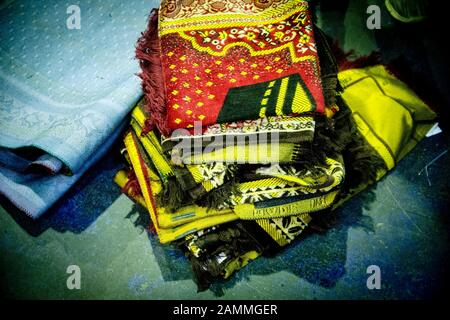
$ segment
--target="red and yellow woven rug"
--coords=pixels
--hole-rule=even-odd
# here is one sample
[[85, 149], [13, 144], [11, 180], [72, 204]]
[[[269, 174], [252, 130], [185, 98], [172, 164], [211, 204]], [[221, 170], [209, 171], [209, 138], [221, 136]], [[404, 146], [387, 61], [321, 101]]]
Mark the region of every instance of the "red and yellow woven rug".
[[[213, 124], [255, 119], [278, 115], [291, 115], [324, 112], [324, 102], [320, 78], [320, 70], [312, 24], [307, 1], [289, 0], [262, 1], [258, 0], [237, 1], [229, 0], [213, 1], [203, 0], [167, 0], [162, 2], [158, 18], [155, 14], [138, 44], [137, 55], [141, 62], [144, 93], [147, 99], [147, 110], [151, 113], [153, 123], [166, 135], [178, 128], [192, 128], [197, 120], [204, 127]], [[163, 87], [154, 85], [159, 82], [165, 83]]]

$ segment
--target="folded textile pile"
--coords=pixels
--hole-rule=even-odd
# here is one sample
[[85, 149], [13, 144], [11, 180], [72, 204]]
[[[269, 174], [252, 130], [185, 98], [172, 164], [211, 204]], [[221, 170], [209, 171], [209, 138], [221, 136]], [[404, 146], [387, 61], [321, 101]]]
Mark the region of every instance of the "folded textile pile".
[[159, 13], [154, 13], [147, 30], [138, 43], [137, 56], [140, 60], [145, 97], [132, 112], [131, 125], [124, 138], [124, 156], [128, 163], [127, 168], [118, 172], [114, 180], [128, 196], [148, 209], [154, 230], [162, 243], [174, 243], [190, 258], [199, 289], [204, 290], [214, 281], [225, 279], [260, 255], [282, 248], [300, 236], [311, 224], [350, 197], [379, 179], [417, 143], [431, 127], [435, 114], [404, 84], [393, 76], [382, 65], [339, 72], [324, 34], [312, 24], [307, 1], [237, 1], [210, 2], [195, 1], [163, 1]]
[[[140, 68], [134, 58], [134, 45], [146, 23], [146, 16], [138, 13], [147, 12], [159, 2], [155, 1], [132, 0], [126, 4], [116, 0], [107, 2], [94, 1], [78, 6], [55, 0], [46, 1], [44, 5], [31, 0], [2, 2], [0, 6], [0, 37], [2, 41], [0, 52], [0, 193], [2, 201], [6, 199], [32, 218], [37, 218], [49, 209], [112, 145], [127, 123], [126, 116], [142, 95], [139, 81], [134, 75]], [[72, 28], [78, 17], [80, 28]]]

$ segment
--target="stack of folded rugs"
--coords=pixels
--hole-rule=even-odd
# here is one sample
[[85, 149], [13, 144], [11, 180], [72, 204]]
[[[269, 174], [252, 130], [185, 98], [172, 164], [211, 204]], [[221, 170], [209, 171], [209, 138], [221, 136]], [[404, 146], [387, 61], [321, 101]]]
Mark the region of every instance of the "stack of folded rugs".
[[147, 30], [137, 43], [137, 54], [141, 67], [142, 86], [145, 96], [132, 112], [131, 125], [124, 138], [124, 155], [128, 163], [127, 169], [118, 172], [114, 180], [130, 198], [148, 209], [154, 230], [162, 244], [172, 243], [184, 251], [191, 263], [199, 290], [207, 289], [214, 281], [226, 279], [259, 256], [275, 252], [298, 238], [317, 221], [324, 221], [337, 206], [379, 179], [413, 148], [432, 126], [436, 114], [418, 97], [382, 65], [356, 69], [345, 67], [340, 72], [325, 35], [313, 24], [307, 1], [285, 0], [261, 1], [257, 0], [187, 1], [162, 1], [159, 11], [154, 10]]

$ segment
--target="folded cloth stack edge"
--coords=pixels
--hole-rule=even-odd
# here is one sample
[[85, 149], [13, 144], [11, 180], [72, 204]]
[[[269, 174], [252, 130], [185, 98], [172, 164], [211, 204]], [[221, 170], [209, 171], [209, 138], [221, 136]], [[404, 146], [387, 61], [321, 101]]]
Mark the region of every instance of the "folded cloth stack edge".
[[[345, 89], [337, 100], [340, 109], [335, 118], [336, 130], [344, 130], [349, 119], [356, 132], [352, 131], [353, 139], [347, 143], [343, 153], [346, 172], [346, 179], [342, 185], [341, 192], [330, 208], [335, 209], [357, 193], [365, 189], [372, 183], [380, 179], [400, 161], [425, 135], [432, 126], [436, 116], [407, 86], [389, 73], [384, 66], [379, 65], [362, 69], [351, 69], [339, 73], [339, 79]], [[255, 258], [274, 246], [273, 242], [279, 247], [284, 246], [299, 236], [316, 215], [298, 211], [295, 215], [279, 218], [244, 221], [240, 220], [233, 214], [224, 219], [223, 227], [219, 227], [220, 220], [211, 220], [210, 224], [197, 223], [195, 219], [201, 217], [198, 221], [205, 218], [216, 219], [217, 210], [206, 211], [200, 206], [198, 211], [189, 211], [193, 216], [189, 227], [181, 230], [179, 234], [171, 234], [171, 238], [160, 237], [161, 242], [175, 241], [186, 252], [192, 262], [199, 289], [206, 289], [212, 281], [223, 278], [228, 278], [231, 272], [247, 264], [250, 256]], [[210, 238], [222, 229], [226, 230], [250, 230], [271, 245], [255, 245], [247, 250], [239, 251], [230, 258], [211, 267], [213, 254], [206, 254], [207, 250], [201, 249], [206, 235]], [[132, 166], [130, 173], [121, 170], [116, 176], [116, 182], [131, 198], [144, 205], [141, 184], [131, 185], [138, 180], [131, 178], [136, 167]], [[176, 220], [177, 214], [169, 213], [168, 220], [172, 217]], [[255, 225], [266, 232], [255, 231]], [[163, 226], [170, 226], [168, 222], [162, 221]], [[370, 172], [373, 177], [363, 177]], [[204, 264], [209, 261], [205, 268], [198, 266]], [[215, 239], [215, 242], [223, 244], [221, 240]], [[209, 259], [204, 258], [198, 253], [204, 251], [203, 256]], [[181, 220], [187, 218], [181, 213]], [[389, 112], [389, 122], [385, 116]], [[227, 218], [235, 222], [228, 223]], [[377, 86], [378, 90], [374, 90], [373, 85]], [[372, 157], [374, 152], [378, 158]], [[375, 159], [382, 160], [381, 164]], [[242, 231], [238, 237], [242, 237]], [[157, 179], [156, 173], [153, 177]]]
[[[167, 126], [166, 122], [180, 115], [181, 101], [166, 96], [175, 93], [192, 94], [207, 87], [184, 88], [184, 83], [174, 79], [175, 84], [167, 84], [160, 78], [151, 77], [154, 88], [164, 88], [159, 113], [155, 118], [155, 107], [150, 99], [156, 95], [146, 93], [147, 103], [139, 104], [133, 112], [131, 127], [125, 137], [125, 156], [128, 161], [128, 169], [117, 173], [115, 180], [129, 196], [149, 209], [155, 231], [162, 243], [172, 242], [180, 247], [189, 258], [200, 290], [206, 289], [213, 281], [227, 278], [235, 271], [260, 255], [281, 248], [300, 236], [310, 223], [379, 179], [399, 161], [425, 134], [432, 124], [435, 115], [409, 88], [386, 71], [383, 66], [349, 70], [339, 73], [331, 51], [322, 32], [314, 27], [320, 66], [316, 55], [317, 71], [311, 82], [321, 84], [325, 93], [323, 115], [318, 112], [308, 112], [303, 115], [262, 113], [262, 119], [256, 120], [245, 110], [240, 114], [236, 109], [233, 117], [215, 118], [233, 121], [226, 123], [209, 123], [199, 132], [184, 130], [180, 137], [189, 141], [188, 152], [197, 139], [210, 135], [258, 134], [274, 130], [289, 133], [293, 126], [281, 126], [282, 121], [293, 122], [306, 120], [314, 123], [311, 139], [301, 134], [292, 139], [280, 138], [281, 152], [289, 155], [276, 163], [248, 159], [251, 142], [235, 148], [230, 159], [219, 147], [216, 153], [206, 152], [202, 143], [202, 158], [184, 156], [174, 151], [180, 138], [166, 135], [171, 130], [177, 131], [188, 118]], [[164, 20], [172, 21], [174, 26], [182, 25], [183, 18], [176, 14], [169, 19], [163, 3], [159, 36], [147, 31], [141, 39], [137, 51], [145, 75], [149, 76], [147, 58], [140, 53], [149, 51], [145, 47], [158, 41], [164, 44], [165, 29]], [[188, 49], [184, 53], [160, 49], [163, 59], [152, 61], [152, 68], [168, 73], [166, 55], [195, 64], [200, 54]], [[205, 52], [195, 39], [196, 31], [187, 36], [185, 30], [179, 30], [169, 38], [175, 41], [177, 36], [189, 40], [196, 51]], [[294, 94], [290, 103], [309, 105], [311, 100], [301, 100]], [[151, 19], [149, 29], [155, 31], [157, 19]], [[307, 13], [301, 23], [308, 28], [309, 23]], [[144, 92], [149, 89], [149, 81], [143, 80]], [[256, 97], [250, 95], [247, 104], [251, 106]], [[151, 123], [162, 130], [162, 134], [150, 127]], [[224, 77], [234, 73], [222, 70]], [[226, 104], [227, 98], [216, 105]], [[251, 54], [245, 61], [255, 58]], [[291, 1], [282, 2], [288, 7]], [[152, 49], [158, 52], [159, 44]], [[300, 80], [305, 73], [299, 72]], [[274, 87], [277, 80], [271, 79]], [[304, 4], [301, 10], [308, 10]], [[305, 92], [309, 86], [302, 86]], [[236, 164], [236, 159], [244, 162]]]
[[[274, 215], [285, 216], [296, 206], [304, 210], [313, 211], [329, 206], [337, 195], [337, 190], [332, 190], [342, 182], [344, 173], [338, 158], [334, 159], [328, 157], [320, 164], [314, 165], [313, 159], [306, 154], [309, 148], [302, 148], [292, 141], [300, 140], [303, 142], [307, 140], [294, 135], [294, 138], [283, 140], [278, 144], [287, 146], [282, 151], [277, 150], [275, 157], [285, 153], [289, 154], [283, 162], [289, 163], [293, 161], [292, 155], [300, 155], [303, 159], [301, 161], [308, 164], [308, 170], [300, 170], [293, 166], [272, 166], [268, 168], [253, 170], [253, 175], [258, 177], [252, 181], [250, 177], [245, 183], [236, 183], [232, 180], [225, 183], [224, 175], [215, 185], [203, 189], [210, 195], [220, 195], [220, 202], [217, 198], [208, 200], [202, 205], [208, 207], [217, 207], [216, 209], [233, 206], [234, 211], [242, 218], [262, 218], [268, 215], [274, 218]], [[236, 158], [223, 158], [229, 152], [206, 153], [209, 157], [209, 162], [202, 158], [198, 165], [185, 164], [187, 168], [180, 169], [167, 161], [165, 155], [156, 139], [139, 138], [148, 131], [145, 126], [153, 115], [146, 111], [145, 108], [136, 108], [133, 114], [132, 127], [137, 134], [129, 133], [126, 139], [126, 144], [131, 162], [144, 163], [143, 170], [148, 173], [151, 168], [155, 168], [163, 185], [155, 188], [165, 191], [172, 200], [178, 195], [183, 196], [186, 191], [190, 191], [186, 184], [192, 189], [194, 185], [184, 183], [184, 179], [178, 177], [191, 176], [185, 172], [200, 171], [209, 176], [217, 169], [211, 170], [211, 166], [217, 167], [223, 172], [221, 168], [230, 166], [228, 162], [235, 162]], [[298, 132], [303, 135], [304, 127], [300, 126], [306, 122], [314, 124], [311, 113], [307, 112], [303, 117], [288, 117], [281, 114], [277, 117], [267, 117], [261, 121], [242, 121], [239, 125], [227, 123], [220, 126], [220, 133], [227, 135], [241, 134], [249, 132], [259, 134], [263, 132], [273, 133], [273, 131], [285, 133]], [[311, 52], [303, 50], [302, 52], [317, 53], [313, 41], [312, 27], [307, 9], [307, 3], [302, 3], [300, 14], [292, 6], [292, 1], [286, 1], [290, 13], [289, 18], [302, 16], [302, 21], [298, 21], [293, 28], [309, 30], [311, 44], [309, 48]], [[141, 58], [141, 66], [144, 71], [148, 70], [150, 62], [152, 70], [161, 69], [156, 66], [155, 59], [151, 61], [143, 54], [155, 49], [149, 45], [157, 39], [152, 32], [147, 32], [140, 41], [140, 49], [138, 45], [137, 56]], [[292, 85], [294, 89], [293, 96], [286, 100], [280, 94], [277, 102], [303, 106], [311, 106], [310, 101], [303, 99], [308, 89], [302, 88], [294, 81]], [[285, 203], [282, 205], [270, 204], [278, 214], [270, 213], [268, 208], [260, 209], [249, 203], [276, 198], [280, 198], [290, 196], [293, 204], [289, 205]], [[237, 149], [232, 152], [233, 156], [253, 164], [265, 163], [258, 159], [253, 163], [248, 159], [247, 154], [251, 154], [249, 150], [253, 146], [248, 143], [243, 146], [231, 147]], [[165, 201], [170, 199], [160, 197], [159, 205], [154, 202], [147, 207], [151, 208], [155, 206], [160, 207], [158, 216], [163, 216], [168, 208], [176, 209], [180, 206], [173, 205], [175, 201]], [[320, 84], [319, 69], [317, 56], [306, 56], [315, 62], [316, 71], [311, 74], [306, 73], [309, 82]], [[146, 77], [143, 82], [144, 91], [150, 89], [145, 85], [151, 82], [152, 90], [168, 84], [156, 83], [163, 81], [162, 77], [153, 76], [150, 82]], [[217, 125], [213, 124], [205, 128], [203, 136], [216, 133]], [[232, 185], [234, 191], [238, 191], [239, 195], [230, 195], [231, 189], [224, 193], [225, 185]], [[154, 31], [158, 29], [155, 25], [158, 19], [152, 18], [148, 29]], [[268, 84], [275, 90], [277, 86], [276, 82], [284, 75], [280, 75]], [[138, 160], [136, 150], [143, 150], [147, 151], [148, 156], [140, 155], [142, 159]], [[309, 63], [306, 67], [297, 63], [295, 72], [310, 68]], [[280, 86], [286, 85], [284, 90], [288, 91], [289, 81], [282, 80]], [[308, 134], [310, 141], [313, 136], [313, 128], [310, 124], [307, 128], [312, 134]], [[245, 60], [255, 60], [253, 55], [249, 56], [241, 53]], [[240, 115], [236, 113], [233, 119], [238, 119], [241, 115], [245, 119], [246, 114]], [[178, 58], [183, 61], [190, 56], [186, 54]], [[271, 89], [264, 91], [264, 96], [270, 95]], [[196, 192], [193, 200], [198, 200], [199, 196]], [[207, 170], [197, 168], [207, 167], [204, 162], [208, 162]], [[183, 203], [183, 199], [177, 199], [179, 205]], [[229, 176], [233, 176], [234, 170], [230, 170]], [[153, 199], [152, 194], [147, 196], [147, 199]], [[156, 230], [165, 231], [157, 226]], [[266, 158], [266, 162], [275, 162]], [[176, 186], [181, 186], [181, 190], [177, 190]], [[298, 126], [292, 125], [292, 123], [301, 124]], [[155, 133], [151, 133], [151, 137], [155, 137]], [[200, 56], [199, 63], [204, 59]], [[175, 54], [169, 52], [169, 57]], [[192, 60], [195, 66], [197, 60]], [[149, 158], [154, 161], [149, 164]], [[149, 71], [146, 75], [153, 75]], [[286, 134], [287, 138], [293, 134]], [[155, 96], [153, 91], [150, 97]], [[159, 62], [164, 66], [164, 61]], [[158, 191], [153, 193], [158, 196]], [[294, 74], [297, 78], [300, 74]], [[289, 123], [285, 127], [284, 122]], [[171, 91], [166, 88], [166, 92]], [[255, 191], [251, 189], [259, 189]]]

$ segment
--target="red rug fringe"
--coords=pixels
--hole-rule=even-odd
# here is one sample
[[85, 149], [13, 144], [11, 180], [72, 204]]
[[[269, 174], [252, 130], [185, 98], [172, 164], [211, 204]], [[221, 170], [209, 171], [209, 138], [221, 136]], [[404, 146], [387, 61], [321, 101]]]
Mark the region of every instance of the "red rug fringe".
[[344, 71], [350, 69], [363, 68], [376, 65], [381, 63], [381, 57], [378, 52], [374, 52], [368, 55], [364, 56], [356, 57], [355, 59], [351, 59], [356, 56], [354, 50], [349, 51], [345, 52], [341, 49], [336, 40], [331, 44], [331, 48], [335, 58], [338, 65], [338, 71]]
[[138, 180], [134, 172], [135, 171], [129, 171], [128, 174], [128, 179], [127, 183], [123, 186], [122, 191], [124, 194], [129, 195], [132, 197], [135, 197], [142, 194]]
[[144, 125], [143, 132], [147, 133], [152, 130], [156, 126], [161, 133], [167, 136], [170, 134], [166, 121], [167, 115], [166, 108], [164, 83], [162, 69], [160, 44], [158, 36], [158, 10], [153, 8], [147, 29], [138, 40], [136, 47], [136, 57], [139, 61], [141, 72], [139, 75], [142, 80], [142, 88], [145, 98], [144, 110], [149, 114], [149, 118]]

